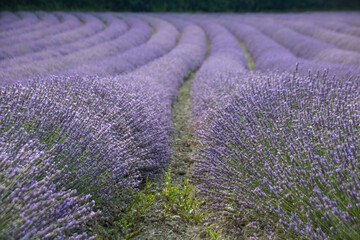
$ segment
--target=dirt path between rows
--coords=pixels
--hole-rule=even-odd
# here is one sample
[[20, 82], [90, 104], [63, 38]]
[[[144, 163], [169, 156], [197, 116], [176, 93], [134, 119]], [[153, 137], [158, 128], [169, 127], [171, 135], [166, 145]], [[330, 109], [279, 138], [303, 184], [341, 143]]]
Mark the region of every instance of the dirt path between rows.
[[[194, 80], [190, 76], [180, 88], [179, 91], [178, 101], [174, 103], [172, 107], [174, 128], [173, 141], [171, 147], [172, 154], [170, 163], [171, 177], [171, 182], [175, 185], [184, 185], [185, 178], [189, 179], [191, 185], [192, 169], [193, 168], [191, 141], [192, 137], [189, 132], [189, 126], [191, 115], [191, 87]], [[196, 224], [176, 214], [171, 214], [171, 217], [166, 218], [163, 216], [164, 208], [163, 204], [164, 200], [160, 198], [154, 202], [147, 212], [147, 216], [145, 217], [143, 222], [139, 223], [140, 227], [146, 228], [142, 232], [130, 239], [186, 239], [206, 239], [206, 227], [201, 223]], [[158, 182], [154, 183], [153, 191], [160, 193], [165, 187], [165, 177]]]

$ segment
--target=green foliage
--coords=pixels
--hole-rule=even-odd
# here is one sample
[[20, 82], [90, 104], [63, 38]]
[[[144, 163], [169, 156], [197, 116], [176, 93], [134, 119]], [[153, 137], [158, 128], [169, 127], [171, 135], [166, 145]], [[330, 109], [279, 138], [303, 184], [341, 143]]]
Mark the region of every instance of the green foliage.
[[247, 60], [248, 65], [248, 69], [251, 70], [253, 70], [255, 66], [255, 63], [249, 52], [249, 51], [245, 44], [239, 40], [238, 39], [239, 44], [244, 52]]
[[[166, 173], [165, 188], [160, 193], [153, 190], [152, 183], [148, 182], [145, 186], [144, 189], [136, 193], [130, 190], [131, 202], [123, 213], [118, 216], [117, 221], [113, 221], [113, 227], [106, 229], [98, 225], [98, 233], [106, 238], [117, 239], [129, 239], [135, 236], [144, 230], [144, 227], [139, 227], [139, 223], [145, 220], [149, 209], [155, 201], [161, 202], [164, 209], [162, 217], [169, 218], [174, 215], [177, 215], [187, 220], [188, 222], [197, 224], [202, 222], [203, 219], [208, 215], [201, 212], [199, 208], [204, 202], [195, 200], [194, 196], [197, 190], [192, 186], [189, 185], [188, 179], [185, 179], [183, 187], [179, 185], [175, 186], [171, 183], [171, 176], [170, 178], [171, 171]], [[216, 233], [211, 233], [216, 237]]]
[[210, 226], [206, 226], [207, 230], [207, 235], [205, 236], [210, 237], [211, 237], [212, 240], [224, 239], [219, 233], [213, 230], [212, 230]]
[[[144, 230], [144, 227], [136, 228], [136, 222], [137, 222], [145, 217], [148, 209], [156, 199], [157, 194], [150, 191], [152, 183], [148, 182], [143, 190], [137, 193], [135, 193], [130, 189], [132, 201], [128, 207], [125, 214], [121, 216], [119, 221], [113, 222], [120, 227], [123, 235], [125, 239], [129, 239]], [[114, 231], [115, 238], [120, 240], [120, 232]]]
[[170, 178], [171, 171], [166, 173], [166, 186], [161, 195], [164, 201], [163, 205], [165, 209], [163, 216], [166, 217], [171, 217], [171, 213], [176, 214], [184, 218], [190, 222], [199, 223], [209, 214], [204, 214], [199, 210], [199, 206], [203, 204], [203, 201], [197, 201], [193, 198], [196, 191], [194, 187], [189, 185], [188, 179], [185, 179], [184, 186], [178, 186], [180, 185], [174, 186], [171, 182], [171, 176]]

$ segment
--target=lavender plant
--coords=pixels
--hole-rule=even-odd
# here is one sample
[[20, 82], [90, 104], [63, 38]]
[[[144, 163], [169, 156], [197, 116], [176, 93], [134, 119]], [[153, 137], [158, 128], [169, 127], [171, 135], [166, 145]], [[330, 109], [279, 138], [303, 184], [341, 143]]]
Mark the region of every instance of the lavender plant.
[[360, 79], [328, 78], [326, 74], [307, 77], [280, 75], [256, 75], [240, 75], [232, 80], [239, 83], [230, 96], [232, 100], [230, 103], [218, 102], [220, 110], [210, 110], [206, 120], [211, 122], [198, 132], [198, 139], [204, 146], [197, 157], [196, 176], [202, 183], [201, 191], [215, 203], [216, 209], [226, 216], [234, 220], [239, 229], [243, 217], [262, 222], [270, 235], [272, 231], [282, 229], [288, 236], [315, 239], [358, 239], [360, 234], [358, 226], [360, 221], [359, 196], [360, 185], [359, 180], [359, 129], [358, 124], [360, 115], [359, 101]]
[[27, 86], [16, 85], [4, 88], [1, 92], [0, 134], [4, 134], [13, 127], [17, 129], [23, 128], [35, 139], [46, 145], [47, 149], [52, 149], [56, 164], [54, 168], [50, 168], [46, 171], [53, 172], [58, 169], [63, 169], [68, 173], [67, 177], [58, 181], [69, 189], [77, 189], [79, 193], [91, 194], [93, 198], [102, 206], [108, 208], [114, 200], [120, 209], [127, 197], [126, 192], [129, 188], [136, 189], [148, 172], [160, 171], [168, 155], [168, 145], [165, 131], [158, 120], [156, 115], [146, 111], [144, 102], [151, 102], [151, 98], [134, 94], [137, 90], [123, 84], [104, 79], [72, 77], [73, 78], [55, 78], [48, 82], [34, 82]]
[[94, 239], [96, 236], [88, 236], [86, 232], [86, 224], [92, 220], [100, 213], [94, 211], [95, 204], [94, 201], [90, 201], [90, 195], [78, 195], [76, 190], [66, 190], [59, 185], [59, 180], [67, 176], [61, 170], [51, 173], [47, 172], [47, 169], [53, 167], [54, 163], [51, 151], [44, 151], [38, 140], [31, 140], [30, 135], [23, 129], [13, 129], [1, 135], [0, 140], [0, 217], [0, 239]]

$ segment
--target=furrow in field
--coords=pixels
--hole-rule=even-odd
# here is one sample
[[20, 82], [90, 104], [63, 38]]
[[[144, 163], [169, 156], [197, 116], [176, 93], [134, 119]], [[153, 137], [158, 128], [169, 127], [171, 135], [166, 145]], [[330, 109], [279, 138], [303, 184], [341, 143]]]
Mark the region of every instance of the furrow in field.
[[271, 38], [282, 45], [287, 48], [297, 56], [306, 59], [322, 62], [336, 64], [357, 65], [360, 61], [360, 53], [342, 50], [335, 47], [327, 43], [322, 42], [313, 38], [301, 34], [297, 32], [286, 27], [280, 25], [271, 21], [266, 21], [266, 18], [250, 17], [245, 19], [246, 23], [252, 25]]
[[142, 44], [150, 39], [151, 35], [151, 28], [144, 22], [136, 18], [128, 17], [127, 21], [130, 26], [130, 30], [116, 39], [106, 42], [97, 45], [65, 56], [61, 58], [54, 58], [54, 59], [38, 61], [30, 65], [26, 65], [26, 68], [19, 66], [13, 66], [5, 71], [2, 72], [2, 83], [4, 83], [12, 80], [22, 80], [37, 76], [48, 76], [51, 74], [60, 73], [72, 68], [78, 64], [81, 64], [85, 61], [91, 61], [100, 60], [114, 55], [117, 53], [126, 51], [128, 49]]
[[92, 16], [85, 13], [78, 13], [74, 14], [79, 20], [84, 22], [84, 25], [83, 25], [77, 29], [71, 29], [66, 32], [53, 35], [49, 35], [48, 37], [41, 39], [29, 42], [25, 42], [8, 48], [1, 48], [1, 58], [4, 59], [11, 57], [15, 57], [21, 55], [25, 55], [29, 53], [41, 51], [51, 46], [59, 45], [73, 42], [92, 35], [97, 33], [104, 29], [104, 24], [98, 19]]
[[7, 24], [3, 25], [0, 26], [0, 34], [7, 34], [7, 32], [15, 30], [25, 29], [34, 25], [40, 24], [40, 19], [33, 13], [21, 11], [15, 13], [19, 19], [19, 21], [12, 22]]
[[340, 33], [328, 30], [321, 27], [315, 25], [311, 22], [308, 22], [296, 20], [291, 20], [283, 21], [275, 19], [278, 23], [290, 28], [304, 35], [309, 36], [313, 38], [330, 44], [338, 48], [343, 50], [360, 52], [360, 38], [355, 37]]
[[34, 41], [41, 38], [45, 37], [48, 33], [46, 32], [47, 30], [57, 28], [61, 23], [61, 22], [58, 17], [51, 13], [40, 12], [36, 12], [36, 14], [40, 17], [41, 21], [41, 24], [37, 25], [32, 28], [27, 28], [25, 32], [25, 30], [21, 30], [13, 32], [13, 31], [5, 35], [7, 36], [1, 35], [0, 44], [0, 46], [7, 45], [9, 48], [9, 46], [23, 42], [27, 42]]
[[137, 68], [166, 54], [176, 46], [177, 41], [179, 41], [179, 34], [175, 27], [165, 21], [151, 17], [143, 17], [144, 20], [148, 22], [153, 29], [152, 37], [147, 42], [123, 52], [100, 61], [98, 60], [90, 62], [86, 62], [82, 65], [80, 65], [76, 68], [70, 70], [70, 73], [90, 74], [107, 75], [115, 75], [132, 71]]
[[[3, 26], [7, 25], [12, 24], [20, 20], [14, 13], [7, 11], [3, 11], [1, 12], [0, 13], [0, 26]], [[1, 34], [1, 30], [0, 31]], [[1, 27], [0, 28], [1, 29]]]
[[14, 66], [21, 65], [25, 67], [24, 63], [25, 64], [34, 64], [35, 61], [40, 61], [45, 59], [50, 60], [54, 58], [60, 58], [67, 55], [72, 54], [84, 49], [93, 47], [97, 45], [104, 44], [118, 38], [128, 31], [128, 27], [126, 23], [117, 18], [112, 16], [109, 14], [103, 14], [98, 16], [104, 21], [105, 21], [107, 26], [104, 30], [97, 33], [84, 39], [81, 39], [72, 43], [64, 44], [50, 47], [40, 52], [33, 53], [27, 54], [23, 56], [19, 56], [15, 58], [4, 60], [0, 62], [0, 68], [3, 68], [7, 66]]

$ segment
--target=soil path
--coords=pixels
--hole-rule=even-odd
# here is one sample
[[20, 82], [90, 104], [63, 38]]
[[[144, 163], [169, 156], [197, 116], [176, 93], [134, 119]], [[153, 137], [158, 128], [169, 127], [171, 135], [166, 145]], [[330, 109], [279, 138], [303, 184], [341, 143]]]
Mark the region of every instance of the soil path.
[[[193, 81], [192, 77], [189, 77], [181, 87], [180, 86], [178, 101], [174, 103], [172, 107], [174, 128], [173, 140], [171, 148], [172, 153], [170, 165], [171, 175], [171, 180], [174, 185], [184, 185], [185, 178], [189, 179], [191, 184], [192, 168], [193, 167], [191, 141], [192, 137], [189, 131], [189, 126], [191, 115], [191, 88]], [[144, 221], [140, 223], [138, 227], [143, 227], [146, 229], [131, 239], [185, 239], [206, 239], [206, 227], [202, 224], [196, 224], [188, 221], [181, 216], [172, 214], [170, 218], [166, 218], [161, 214], [164, 212], [163, 201], [159, 196], [159, 199], [154, 202], [148, 211]], [[152, 190], [159, 193], [165, 188], [165, 178], [153, 184]]]

